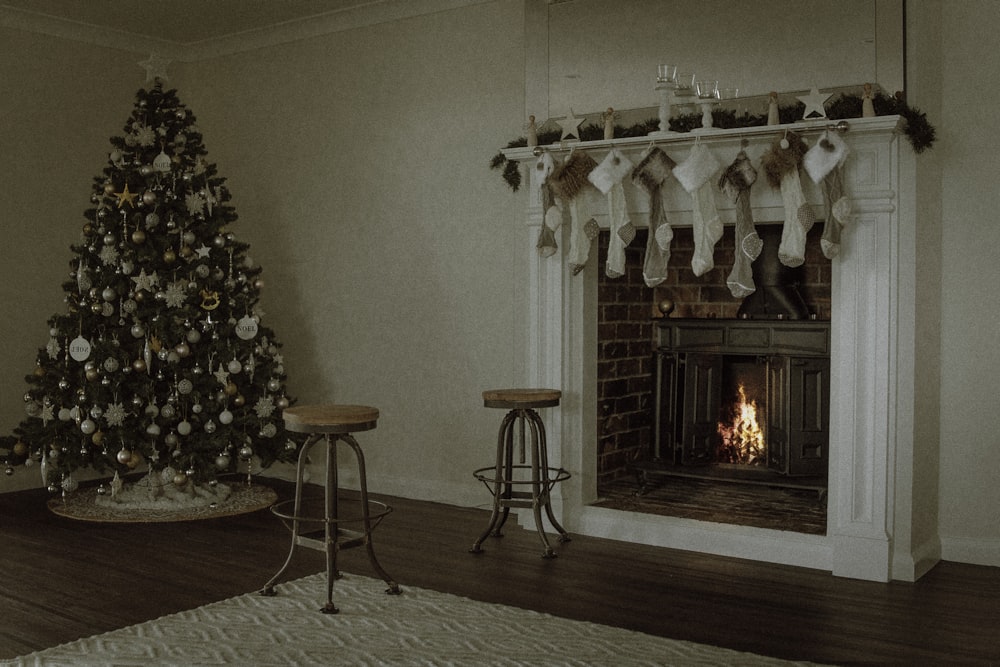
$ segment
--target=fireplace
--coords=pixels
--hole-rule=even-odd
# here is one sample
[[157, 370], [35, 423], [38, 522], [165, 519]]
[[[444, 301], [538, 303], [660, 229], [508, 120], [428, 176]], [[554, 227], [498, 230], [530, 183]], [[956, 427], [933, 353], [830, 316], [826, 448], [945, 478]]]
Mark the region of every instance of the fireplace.
[[[564, 399], [546, 419], [551, 462], [572, 472], [574, 477], [555, 492], [552, 502], [558, 517], [571, 533], [821, 569], [843, 576], [882, 581], [920, 578], [940, 557], [940, 541], [919, 508], [923, 492], [933, 493], [932, 458], [921, 456], [928, 446], [915, 431], [924, 397], [917, 385], [913, 366], [922, 344], [918, 337], [925, 327], [917, 316], [918, 252], [915, 155], [900, 135], [904, 121], [898, 117], [851, 119], [845, 138], [852, 151], [845, 166], [845, 185], [854, 211], [844, 233], [841, 251], [831, 265], [828, 479], [828, 529], [824, 535], [809, 535], [629, 513], [597, 507], [598, 412], [598, 267], [593, 257], [583, 272], [573, 275], [562, 256], [542, 257], [535, 246], [545, 217], [539, 190], [532, 180], [537, 154], [530, 148], [504, 149], [505, 156], [520, 163], [525, 178], [519, 275], [523, 276], [523, 327], [516, 342], [523, 351], [521, 381], [530, 385], [561, 387]], [[777, 128], [760, 127], [718, 131], [698, 138], [723, 160], [736, 154], [742, 145], [755, 161], [775, 140]], [[779, 191], [755, 186], [750, 196], [754, 220], [783, 220], [785, 214]], [[692, 225], [691, 197], [672, 192], [666, 209], [679, 231]], [[579, 203], [607, 230], [607, 202], [595, 190]], [[683, 159], [695, 143], [691, 137], [681, 135], [656, 142], [674, 158]], [[647, 211], [641, 191], [626, 190], [630, 218], [641, 226]], [[615, 145], [634, 161], [649, 144], [648, 138], [614, 140]], [[806, 198], [822, 218], [822, 192], [806, 182]], [[585, 142], [575, 146], [602, 158], [609, 142]], [[826, 128], [822, 121], [806, 125], [804, 134], [813, 142]], [[719, 211], [727, 225], [734, 221], [734, 208], [720, 199]], [[531, 526], [530, 513], [517, 515], [520, 522]]]
[[687, 476], [693, 467], [732, 466], [774, 477], [775, 485], [782, 485], [781, 478], [809, 477], [825, 485], [829, 434], [829, 322], [812, 321], [691, 320], [665, 318], [656, 322], [660, 340], [655, 354], [653, 445], [650, 459], [633, 464], [642, 485], [652, 476], [673, 474], [680, 467]]

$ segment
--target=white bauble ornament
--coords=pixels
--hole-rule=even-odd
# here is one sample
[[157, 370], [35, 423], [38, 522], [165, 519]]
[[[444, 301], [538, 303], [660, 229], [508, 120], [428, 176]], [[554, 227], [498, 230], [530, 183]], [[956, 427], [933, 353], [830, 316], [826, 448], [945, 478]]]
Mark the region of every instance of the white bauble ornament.
[[234, 418], [233, 413], [227, 410], [225, 410], [220, 413], [218, 418], [220, 423], [226, 425], [231, 424]]
[[191, 433], [192, 427], [191, 423], [185, 420], [177, 423], [177, 431], [180, 435], [185, 436], [189, 435]]
[[96, 426], [95, 422], [88, 418], [84, 420], [80, 423], [80, 429], [83, 433], [88, 435], [93, 434], [96, 430]]

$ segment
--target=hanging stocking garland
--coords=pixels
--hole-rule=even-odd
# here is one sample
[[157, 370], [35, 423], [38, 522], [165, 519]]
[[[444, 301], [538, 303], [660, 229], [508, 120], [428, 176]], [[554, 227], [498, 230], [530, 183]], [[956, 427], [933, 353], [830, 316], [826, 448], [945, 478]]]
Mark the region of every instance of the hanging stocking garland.
[[805, 169], [813, 181], [821, 186], [824, 198], [825, 220], [821, 243], [822, 252], [826, 258], [831, 259], [839, 254], [841, 231], [851, 212], [851, 204], [844, 191], [844, 176], [843, 169], [849, 150], [846, 144], [839, 135], [826, 132], [821, 140], [814, 146], [808, 150], [803, 160]]
[[536, 247], [542, 257], [549, 257], [555, 254], [558, 248], [555, 234], [562, 222], [562, 212], [556, 205], [555, 199], [548, 181], [555, 167], [555, 162], [550, 153], [544, 152], [537, 160], [532, 175], [532, 182], [539, 188], [543, 214], [543, 219]]
[[597, 165], [596, 161], [584, 151], [573, 151], [563, 164], [556, 166], [549, 180], [554, 192], [563, 202], [565, 207], [569, 210], [571, 222], [569, 255], [567, 260], [571, 270], [574, 275], [583, 270], [589, 256], [591, 242], [599, 234], [599, 226], [593, 218], [583, 221], [579, 209], [579, 195], [584, 188], [589, 185], [588, 175]]
[[655, 287], [666, 279], [673, 231], [668, 220], [663, 203], [663, 187], [676, 163], [658, 147], [652, 147], [645, 155], [633, 171], [631, 177], [634, 183], [647, 191], [650, 200], [649, 213], [649, 230], [643, 266], [643, 276], [647, 287]]
[[751, 188], [757, 177], [757, 173], [745, 151], [741, 149], [733, 163], [724, 170], [719, 180], [719, 188], [734, 199], [736, 220], [734, 231], [735, 247], [734, 251], [735, 259], [733, 267], [727, 279], [727, 284], [732, 295], [737, 298], [743, 298], [754, 292], [756, 288], [753, 278], [752, 263], [760, 254], [763, 244], [755, 228], [749, 197]]
[[767, 153], [762, 156], [761, 163], [771, 187], [780, 189], [785, 211], [785, 218], [779, 250], [779, 261], [790, 268], [802, 265], [805, 260], [806, 237], [815, 221], [815, 216], [811, 206], [807, 203], [802, 188], [799, 170], [808, 147], [796, 133], [788, 131], [782, 139], [774, 143]]
[[694, 250], [691, 265], [695, 276], [703, 275], [714, 267], [714, 246], [723, 235], [723, 225], [719, 216], [710, 179], [717, 172], [721, 165], [704, 143], [696, 142], [687, 159], [672, 170], [674, 175], [684, 188], [693, 198], [692, 214], [693, 218]]
[[[622, 180], [633, 169], [633, 163], [616, 149], [612, 149], [605, 158], [588, 176], [591, 183], [607, 197], [609, 213], [609, 225], [610, 229], [608, 253], [605, 272], [608, 277], [617, 278], [625, 275], [625, 248], [635, 235], [634, 228], [626, 216], [626, 208], [624, 191]], [[621, 232], [627, 225], [632, 231]]]

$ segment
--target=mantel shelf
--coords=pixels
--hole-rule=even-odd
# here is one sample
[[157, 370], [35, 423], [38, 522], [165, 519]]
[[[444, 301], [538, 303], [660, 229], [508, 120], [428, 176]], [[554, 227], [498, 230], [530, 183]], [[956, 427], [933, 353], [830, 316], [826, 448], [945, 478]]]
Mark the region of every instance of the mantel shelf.
[[608, 149], [615, 147], [622, 149], [641, 149], [653, 144], [662, 146], [666, 145], [683, 148], [701, 140], [710, 144], [738, 141], [743, 138], [751, 141], [770, 140], [786, 131], [791, 131], [805, 135], [817, 133], [834, 128], [838, 123], [846, 122], [848, 126], [847, 137], [863, 134], [886, 133], [898, 134], [905, 129], [906, 121], [902, 116], [892, 115], [867, 118], [857, 118], [841, 120], [821, 119], [778, 125], [725, 129], [715, 129], [705, 132], [692, 132], [667, 135], [653, 135], [605, 140], [561, 142], [533, 147], [503, 148], [502, 153], [510, 161], [522, 162], [534, 159], [544, 152], [563, 152], [575, 149]]

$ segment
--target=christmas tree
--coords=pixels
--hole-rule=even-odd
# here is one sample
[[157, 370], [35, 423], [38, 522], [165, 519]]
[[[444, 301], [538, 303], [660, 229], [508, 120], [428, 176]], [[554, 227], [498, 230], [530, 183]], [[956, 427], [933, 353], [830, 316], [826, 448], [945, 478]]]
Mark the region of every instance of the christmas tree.
[[122, 502], [133, 485], [121, 485], [126, 474], [148, 470], [142, 494], [145, 499], [214, 499], [220, 473], [257, 470], [294, 457], [298, 446], [284, 435], [280, 415], [289, 404], [280, 346], [272, 331], [260, 323], [261, 268], [247, 256], [248, 247], [228, 229], [238, 219], [224, 180], [209, 161], [192, 113], [157, 78], [152, 88], [140, 90], [122, 136], [111, 137], [111, 149], [102, 175], [95, 178], [80, 242], [71, 246], [70, 280], [63, 284], [67, 312], [50, 317], [47, 345], [41, 349], [24, 398], [27, 415], [13, 433], [0, 441], [0, 453], [9, 476], [17, 465], [41, 466], [44, 483], [53, 492], [76, 490], [80, 470], [93, 469], [112, 477], [111, 501]]

